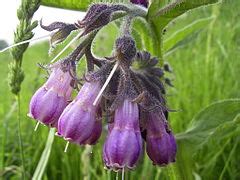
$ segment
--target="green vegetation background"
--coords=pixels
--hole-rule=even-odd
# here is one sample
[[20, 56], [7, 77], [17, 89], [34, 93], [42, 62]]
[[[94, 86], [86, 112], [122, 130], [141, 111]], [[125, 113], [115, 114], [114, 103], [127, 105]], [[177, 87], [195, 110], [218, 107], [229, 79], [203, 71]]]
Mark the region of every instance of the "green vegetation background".
[[[176, 134], [185, 130], [196, 113], [208, 105], [216, 101], [232, 98], [240, 98], [240, 63], [239, 59], [240, 55], [240, 1], [227, 1], [221, 4], [216, 5], [190, 12], [182, 16], [168, 26], [165, 38], [169, 37], [175, 31], [200, 18], [212, 16], [216, 17], [208, 26], [193, 34], [186, 40], [172, 53], [165, 57], [172, 67], [174, 74], [167, 74], [173, 80], [174, 88], [168, 88], [168, 94], [167, 98], [169, 107], [180, 111], [170, 114], [171, 126]], [[195, 152], [184, 146], [184, 151], [178, 152], [177, 163], [167, 168], [160, 168], [153, 166], [146, 156], [140, 164], [136, 171], [125, 173], [125, 179], [184, 179], [189, 180], [189, 178], [196, 179], [201, 178], [205, 180], [220, 179], [240, 179], [240, 168], [239, 164], [240, 160], [240, 139], [238, 134], [238, 137], [230, 137], [226, 140], [207, 145]], [[37, 66], [37, 62], [46, 63], [52, 58], [48, 56], [49, 43], [46, 42], [34, 45], [28, 49], [24, 56], [23, 66], [25, 74], [25, 79], [22, 85], [21, 98], [21, 125], [26, 171], [28, 178], [32, 176], [38, 163], [47, 138], [49, 129], [41, 125], [36, 133], [33, 130], [36, 122], [27, 117], [29, 101], [32, 95], [41, 85], [45, 80], [46, 73]], [[101, 157], [101, 149], [106, 134], [105, 130], [101, 138], [100, 143], [91, 148], [86, 148], [71, 144], [67, 153], [63, 152], [66, 141], [55, 136], [51, 152], [49, 161], [44, 174], [44, 179], [115, 179], [118, 174], [104, 169]], [[15, 98], [10, 92], [8, 86], [8, 65], [11, 61], [11, 57], [9, 53], [0, 54], [0, 124], [0, 178], [7, 179], [19, 179], [21, 174], [21, 161], [17, 133], [17, 116]], [[104, 30], [99, 36], [94, 48], [95, 52], [99, 55], [106, 55], [110, 53], [113, 45], [113, 40], [117, 32], [117, 27], [112, 27]], [[84, 62], [80, 65], [84, 68]]]

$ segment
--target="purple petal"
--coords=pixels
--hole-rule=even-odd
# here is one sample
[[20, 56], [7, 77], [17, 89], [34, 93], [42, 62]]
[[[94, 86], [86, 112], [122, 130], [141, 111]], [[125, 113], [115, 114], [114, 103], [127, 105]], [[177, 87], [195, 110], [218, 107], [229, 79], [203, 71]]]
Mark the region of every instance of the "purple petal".
[[107, 167], [114, 169], [117, 169], [126, 167], [131, 169], [134, 168], [137, 162], [138, 161], [142, 151], [142, 140], [140, 134], [140, 132], [134, 132], [134, 130], [128, 129], [121, 130], [116, 128], [113, 128], [106, 141], [104, 147], [103, 157], [104, 155], [104, 161]]
[[175, 161], [175, 159], [177, 148], [175, 139], [173, 135], [170, 131], [166, 120], [165, 117], [162, 112], [156, 113], [152, 112], [154, 113], [149, 113], [147, 124], [147, 133], [146, 140], [147, 148], [147, 153], [150, 158], [153, 162], [153, 163], [158, 165], [163, 166]]
[[147, 136], [147, 153], [150, 158], [153, 162], [155, 164], [163, 165], [167, 165], [169, 162], [169, 153], [168, 155], [169, 147], [169, 137], [167, 133], [163, 133], [165, 134], [161, 137], [151, 137]]
[[120, 128], [128, 128], [139, 129], [139, 112], [138, 107], [136, 103], [132, 103], [130, 100], [126, 100], [122, 103], [124, 104], [118, 108], [115, 113], [114, 120], [114, 126], [116, 126]]
[[31, 101], [30, 106], [30, 113], [33, 118], [38, 120], [47, 125], [49, 125], [55, 123], [59, 117], [61, 113], [67, 104], [65, 99], [63, 97], [59, 97], [58, 94], [51, 90], [45, 91], [47, 90], [43, 87], [36, 92]]

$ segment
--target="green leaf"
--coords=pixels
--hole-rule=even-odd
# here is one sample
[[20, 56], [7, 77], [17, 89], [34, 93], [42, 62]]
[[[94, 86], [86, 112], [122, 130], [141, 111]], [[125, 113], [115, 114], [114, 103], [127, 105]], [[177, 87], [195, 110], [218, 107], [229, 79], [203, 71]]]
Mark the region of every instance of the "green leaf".
[[142, 41], [143, 49], [147, 50], [148, 51], [153, 54], [154, 54], [154, 47], [155, 43], [154, 38], [155, 40], [154, 36], [153, 32], [152, 32], [150, 27], [148, 23], [143, 19], [142, 18], [139, 18], [135, 19], [132, 25], [133, 29], [140, 35]]
[[155, 13], [160, 9], [164, 7], [168, 4], [171, 3], [171, 0], [153, 0], [149, 7], [148, 12], [148, 16], [153, 16], [154, 14]]
[[212, 135], [216, 136], [216, 138], [218, 138], [217, 134], [220, 132], [224, 133], [225, 131], [225, 136], [232, 132], [233, 127], [237, 127], [236, 125], [240, 123], [240, 119], [236, 117], [240, 114], [240, 99], [233, 99], [231, 100], [226, 100], [212, 104], [201, 111], [193, 120], [189, 128], [183, 133], [177, 135], [178, 140], [187, 142], [197, 147], [207, 142], [208, 138]]
[[[192, 9], [205, 5], [213, 4], [214, 3], [218, 2], [218, 0], [178, 0], [176, 1], [171, 3], [162, 8], [159, 5], [159, 3], [152, 3], [149, 9], [148, 16], [148, 18], [151, 22], [152, 20], [154, 21], [161, 22], [159, 28], [162, 29], [171, 21], [177, 17]], [[158, 0], [160, 1], [162, 0]]]
[[230, 139], [232, 137], [238, 136], [240, 133], [239, 124], [240, 126], [240, 114], [238, 114], [233, 120], [222, 124], [217, 127], [214, 132], [210, 134], [210, 136], [206, 138], [205, 142], [207, 142], [211, 141], [212, 143], [210, 144], [213, 144], [213, 142], [219, 142], [224, 139]]
[[[47, 6], [60, 8], [67, 9], [78, 10], [82, 11], [86, 11], [88, 8], [90, 4], [95, 3], [101, 2], [105, 3], [109, 2], [108, 3], [114, 2], [119, 3], [119, 1], [115, 0], [42, 0], [41, 3], [43, 5]], [[128, 2], [127, 0], [123, 0], [122, 2]]]
[[60, 8], [67, 9], [77, 10], [84, 11], [87, 9], [90, 3], [95, 2], [92, 0], [42, 0], [41, 3], [43, 5], [47, 6]]
[[201, 6], [206, 5], [212, 4], [218, 2], [218, 0], [177, 0], [174, 2], [171, 1], [172, 2], [168, 4], [166, 3], [170, 1], [165, 0], [164, 1], [160, 0], [156, 0], [150, 5], [149, 10], [147, 16], [147, 20], [149, 23], [153, 32], [154, 32], [155, 39], [157, 46], [155, 47], [155, 51], [160, 59], [160, 65], [163, 64], [163, 52], [162, 41], [163, 41], [162, 37], [162, 33], [163, 29], [167, 26], [169, 22], [181, 15], [190, 10]]
[[170, 36], [168, 39], [164, 40], [163, 46], [164, 52], [166, 52], [173, 48], [174, 46], [175, 48], [177, 44], [182, 41], [190, 35], [195, 32], [201, 29], [206, 27], [213, 19], [213, 17], [208, 17], [210, 18], [205, 18], [199, 19], [181, 29], [180, 29]]
[[47, 141], [45, 147], [45, 148], [38, 163], [37, 167], [35, 171], [32, 179], [42, 179], [42, 177], [44, 173], [44, 171], [47, 165], [48, 161], [50, 155], [53, 142], [55, 134], [55, 129], [53, 128], [51, 129], [50, 129]]
[[141, 36], [141, 35], [137, 30], [133, 28], [132, 31], [132, 35], [135, 41], [137, 49], [143, 49], [144, 45], [143, 47], [143, 42]]
[[119, 34], [118, 30], [119, 30], [115, 23], [111, 23], [101, 29], [98, 33], [94, 41], [94, 44], [98, 44], [98, 46], [93, 46], [93, 50], [94, 54], [100, 57], [104, 57], [111, 56], [112, 49], [114, 48], [115, 44], [115, 39], [116, 39], [118, 34]]

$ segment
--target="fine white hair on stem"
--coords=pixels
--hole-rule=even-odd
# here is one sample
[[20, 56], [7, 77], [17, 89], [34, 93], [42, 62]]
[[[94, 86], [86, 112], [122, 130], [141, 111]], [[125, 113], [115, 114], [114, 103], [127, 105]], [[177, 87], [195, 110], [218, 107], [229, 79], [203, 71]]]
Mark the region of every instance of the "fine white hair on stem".
[[52, 34], [52, 33], [39, 37], [23, 41], [20, 42], [9, 46], [1, 50], [0, 53], [4, 52], [14, 47], [27, 43], [37, 41], [50, 37]]
[[117, 61], [114, 66], [109, 75], [107, 79], [102, 87], [93, 103], [93, 106], [97, 106], [96, 105], [105, 89], [110, 81], [115, 72], [118, 67], [119, 64], [118, 61]]
[[40, 122], [38, 121], [34, 129], [34, 131], [38, 131], [37, 130], [39, 126]]
[[66, 153], [69, 145], [69, 141], [67, 141], [64, 151]]
[[72, 39], [58, 54], [51, 60], [51, 64], [52, 63], [66, 50], [69, 46], [70, 48], [70, 45], [76, 41], [82, 34], [80, 33]]

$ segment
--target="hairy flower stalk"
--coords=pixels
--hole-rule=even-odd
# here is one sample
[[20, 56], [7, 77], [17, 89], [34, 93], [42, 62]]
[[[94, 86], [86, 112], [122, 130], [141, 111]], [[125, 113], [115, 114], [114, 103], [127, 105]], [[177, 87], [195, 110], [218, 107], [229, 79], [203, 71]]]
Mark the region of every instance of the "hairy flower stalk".
[[96, 143], [99, 138], [101, 134], [102, 129], [101, 120], [101, 111], [99, 103], [93, 106], [93, 102], [97, 95], [100, 89], [100, 85], [97, 81], [95, 82], [86, 82], [81, 89], [76, 98], [76, 99], [67, 106], [59, 119], [58, 126], [58, 135], [64, 137], [65, 140], [76, 143], [82, 145], [88, 144], [91, 145]]
[[31, 100], [29, 109], [29, 113], [28, 115], [33, 118], [44, 124], [52, 127], [56, 127], [58, 119], [66, 106], [67, 106], [69, 101], [71, 97], [72, 88], [71, 83], [73, 81], [72, 77], [69, 72], [70, 71], [65, 70], [59, 65], [55, 66], [57, 67], [53, 67], [50, 76], [44, 85], [36, 91]]
[[139, 112], [137, 104], [130, 101], [130, 100], [126, 99], [122, 105], [116, 110], [114, 118], [114, 124], [109, 129], [109, 133], [103, 149], [103, 157], [106, 167], [114, 170], [133, 169], [136, 165], [140, 158], [142, 153], [142, 147], [143, 145], [139, 125]]

